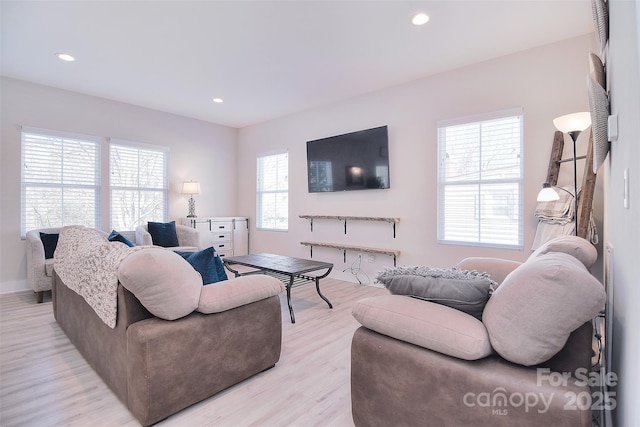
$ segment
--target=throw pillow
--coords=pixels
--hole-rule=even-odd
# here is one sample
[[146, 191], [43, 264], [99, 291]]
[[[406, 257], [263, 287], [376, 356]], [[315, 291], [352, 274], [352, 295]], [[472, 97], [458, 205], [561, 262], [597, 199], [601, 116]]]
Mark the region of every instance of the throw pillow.
[[359, 301], [354, 305], [352, 315], [365, 327], [385, 335], [448, 355], [466, 360], [477, 360], [493, 353], [487, 332], [482, 322], [457, 310], [438, 304], [420, 301], [416, 299], [397, 295], [387, 295], [367, 298]]
[[391, 294], [400, 295], [405, 295], [445, 305], [465, 312], [481, 320], [483, 310], [496, 283], [490, 279], [487, 273], [481, 273], [476, 271], [460, 270], [456, 268], [447, 269], [433, 268], [422, 266], [415, 266], [411, 267], [396, 267], [388, 268], [379, 273], [376, 280], [384, 284]]
[[53, 258], [57, 246], [59, 235], [58, 233], [46, 233], [40, 232], [39, 235], [44, 247], [45, 255], [45, 259], [49, 259]]
[[204, 285], [205, 285], [228, 279], [222, 262], [220, 258], [213, 247], [208, 248], [198, 252], [174, 251], [192, 265], [193, 268], [200, 273]]
[[114, 230], [112, 230], [112, 231], [108, 237], [108, 240], [114, 242], [112, 241], [117, 241], [125, 244], [130, 247], [134, 247], [135, 246], [130, 240], [120, 233]]
[[504, 358], [514, 363], [529, 366], [540, 364], [548, 360], [563, 348], [570, 334], [584, 323], [592, 320], [604, 306], [606, 297], [603, 285], [591, 275], [583, 264], [573, 256], [564, 253], [552, 252], [529, 260], [508, 275], [498, 289], [494, 292], [485, 309], [482, 320], [488, 331], [493, 348]]
[[179, 246], [177, 235], [175, 220], [167, 223], [152, 222], [148, 222], [148, 232], [150, 233], [154, 245], [165, 247], [174, 247]]
[[202, 280], [198, 273], [183, 259], [172, 251], [155, 247], [147, 247], [130, 254], [121, 262], [118, 268], [118, 279], [123, 286], [134, 294], [147, 310], [157, 317], [167, 320], [174, 320], [187, 315], [194, 311], [198, 306], [202, 285]]

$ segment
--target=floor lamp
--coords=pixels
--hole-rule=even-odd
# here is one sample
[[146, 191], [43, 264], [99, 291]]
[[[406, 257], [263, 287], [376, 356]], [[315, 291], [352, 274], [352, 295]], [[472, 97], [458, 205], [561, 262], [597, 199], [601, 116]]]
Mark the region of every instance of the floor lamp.
[[567, 133], [570, 135], [573, 142], [573, 165], [574, 187], [574, 205], [575, 227], [575, 235], [578, 236], [578, 197], [577, 174], [577, 167], [576, 162], [577, 158], [576, 151], [576, 142], [581, 132], [590, 126], [591, 122], [591, 116], [589, 112], [579, 112], [560, 116], [553, 120], [554, 125], [560, 132]]

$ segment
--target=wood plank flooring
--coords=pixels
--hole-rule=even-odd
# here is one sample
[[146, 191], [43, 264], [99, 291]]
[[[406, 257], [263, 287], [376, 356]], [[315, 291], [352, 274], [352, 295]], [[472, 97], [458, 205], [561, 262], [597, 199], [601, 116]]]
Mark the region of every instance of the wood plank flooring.
[[[285, 294], [281, 294], [283, 329], [282, 357], [274, 368], [249, 379], [162, 421], [156, 426], [305, 426], [353, 426], [350, 405], [350, 344], [353, 333], [359, 324], [351, 315], [352, 305], [360, 299], [388, 293], [384, 289], [325, 278], [321, 284], [322, 293], [332, 301], [334, 309], [329, 309], [316, 293], [313, 283], [292, 289], [292, 298], [297, 324], [290, 323]], [[50, 293], [46, 293], [44, 303], [37, 305], [32, 291], [0, 295], [0, 426], [136, 426], [140, 425], [84, 360], [57, 325], [53, 316]]]

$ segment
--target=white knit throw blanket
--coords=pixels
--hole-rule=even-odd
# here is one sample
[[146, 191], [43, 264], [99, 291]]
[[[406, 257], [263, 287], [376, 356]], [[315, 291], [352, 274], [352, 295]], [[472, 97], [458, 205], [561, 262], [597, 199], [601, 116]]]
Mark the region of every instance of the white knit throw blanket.
[[110, 242], [104, 234], [100, 231], [82, 226], [68, 226], [61, 230], [54, 257], [54, 269], [65, 285], [84, 298], [87, 303], [91, 306], [102, 321], [112, 328], [116, 326], [117, 312], [117, 289], [118, 281], [117, 272], [120, 263], [127, 255], [144, 247], [130, 247], [120, 242]]

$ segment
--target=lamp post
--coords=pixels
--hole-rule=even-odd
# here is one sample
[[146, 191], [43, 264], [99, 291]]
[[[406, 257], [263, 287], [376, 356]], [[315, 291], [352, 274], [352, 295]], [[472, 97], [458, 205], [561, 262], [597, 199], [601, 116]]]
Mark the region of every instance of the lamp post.
[[561, 132], [570, 134], [573, 144], [573, 165], [574, 187], [574, 206], [575, 228], [575, 235], [578, 236], [578, 204], [577, 167], [576, 162], [577, 158], [576, 151], [576, 142], [581, 132], [590, 126], [591, 122], [591, 117], [590, 112], [580, 112], [578, 113], [573, 113], [561, 116], [553, 120], [554, 126]]
[[195, 181], [184, 181], [181, 193], [184, 194], [188, 194], [191, 196], [188, 203], [189, 203], [188, 208], [189, 209], [187, 217], [192, 218], [196, 217], [195, 210], [195, 201], [192, 195], [200, 194], [200, 186], [199, 182]]

